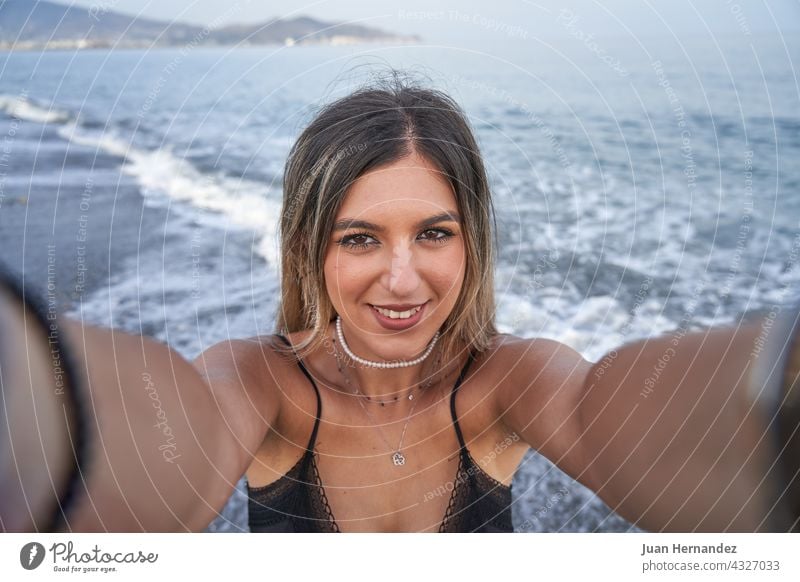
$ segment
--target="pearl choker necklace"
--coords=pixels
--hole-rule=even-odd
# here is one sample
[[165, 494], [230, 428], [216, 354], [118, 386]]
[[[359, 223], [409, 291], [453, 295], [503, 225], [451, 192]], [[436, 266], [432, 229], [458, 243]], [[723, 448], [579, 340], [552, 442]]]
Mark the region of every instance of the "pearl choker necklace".
[[336, 324], [337, 335], [343, 350], [354, 361], [365, 366], [384, 369], [391, 369], [414, 366], [424, 361], [430, 355], [440, 336], [440, 332], [437, 331], [423, 354], [419, 357], [413, 360], [390, 362], [380, 362], [372, 361], [361, 358], [353, 353], [346, 342], [343, 335], [342, 328], [341, 317], [337, 315]]

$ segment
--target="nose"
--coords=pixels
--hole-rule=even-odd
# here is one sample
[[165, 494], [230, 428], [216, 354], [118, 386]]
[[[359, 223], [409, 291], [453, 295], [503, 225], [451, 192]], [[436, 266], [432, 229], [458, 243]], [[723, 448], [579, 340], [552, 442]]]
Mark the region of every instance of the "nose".
[[413, 295], [421, 283], [421, 279], [416, 267], [412, 251], [407, 244], [398, 244], [393, 247], [390, 265], [388, 272], [384, 274], [384, 286], [393, 294], [400, 297]]

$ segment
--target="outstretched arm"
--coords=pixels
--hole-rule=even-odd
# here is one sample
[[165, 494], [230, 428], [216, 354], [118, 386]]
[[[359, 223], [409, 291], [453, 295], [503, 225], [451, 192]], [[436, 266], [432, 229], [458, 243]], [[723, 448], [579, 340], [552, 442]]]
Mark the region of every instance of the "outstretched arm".
[[569, 474], [597, 492], [617, 512], [646, 529], [681, 531], [785, 531], [792, 527], [789, 506], [778, 498], [794, 475], [787, 474], [786, 455], [779, 459], [777, 442], [786, 435], [778, 437], [774, 416], [778, 400], [778, 386], [784, 363], [782, 352], [791, 328], [788, 313], [779, 322], [760, 317], [738, 327], [716, 328], [700, 332], [674, 334], [635, 342], [610, 352], [593, 366], [565, 345], [547, 340], [518, 341], [514, 351], [519, 362], [510, 386], [518, 386], [503, 395], [504, 422]]
[[782, 350], [791, 331], [786, 314], [780, 322], [773, 322], [767, 317], [752, 318], [742, 325], [663, 337], [627, 345], [594, 365], [588, 375], [580, 410], [583, 432], [581, 440], [597, 492], [613, 507], [646, 528], [660, 530], [748, 531], [787, 530], [793, 525], [786, 501], [778, 502], [793, 475], [787, 474], [786, 456], [778, 456], [786, 440], [779, 434], [776, 413], [781, 402], [780, 386], [783, 370]]
[[[180, 531], [204, 529], [226, 501], [277, 410], [273, 402], [260, 401], [246, 370], [235, 370], [233, 343], [220, 344], [197, 359], [197, 369], [170, 348], [142, 337], [62, 319], [57, 331], [80, 381], [75, 387], [65, 383], [63, 354], [55, 353], [51, 328], [42, 326], [30, 309], [24, 309], [18, 297], [0, 286], [0, 375], [3, 397], [0, 422], [0, 529], [6, 531], [42, 530], [56, 523], [52, 518], [75, 469], [75, 447], [79, 439], [79, 421], [68, 394], [76, 390], [82, 402], [86, 459], [69, 506], [57, 528], [75, 531]], [[263, 417], [247, 412], [258, 406]]]

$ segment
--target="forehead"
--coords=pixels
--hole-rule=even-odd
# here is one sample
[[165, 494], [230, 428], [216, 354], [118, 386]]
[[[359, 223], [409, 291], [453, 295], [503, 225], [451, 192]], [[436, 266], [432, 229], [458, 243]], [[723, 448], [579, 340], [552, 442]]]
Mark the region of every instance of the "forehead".
[[351, 185], [336, 217], [363, 218], [370, 216], [384, 216], [398, 219], [406, 215], [412, 216], [427, 215], [444, 211], [457, 212], [457, 203], [451, 187], [447, 179], [433, 163], [415, 152], [408, 156], [370, 171], [361, 176]]

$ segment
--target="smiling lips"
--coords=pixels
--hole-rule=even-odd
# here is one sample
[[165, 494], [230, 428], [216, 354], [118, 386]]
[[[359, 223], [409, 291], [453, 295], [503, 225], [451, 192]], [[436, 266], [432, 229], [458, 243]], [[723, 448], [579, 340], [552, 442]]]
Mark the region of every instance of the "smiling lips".
[[383, 306], [370, 305], [371, 309], [380, 325], [387, 329], [396, 330], [402, 330], [413, 326], [421, 319], [426, 303], [417, 305], [409, 304], [400, 305], [396, 304]]
[[407, 319], [413, 315], [422, 308], [422, 305], [412, 306], [394, 306], [386, 307], [372, 306], [381, 314], [392, 319]]

